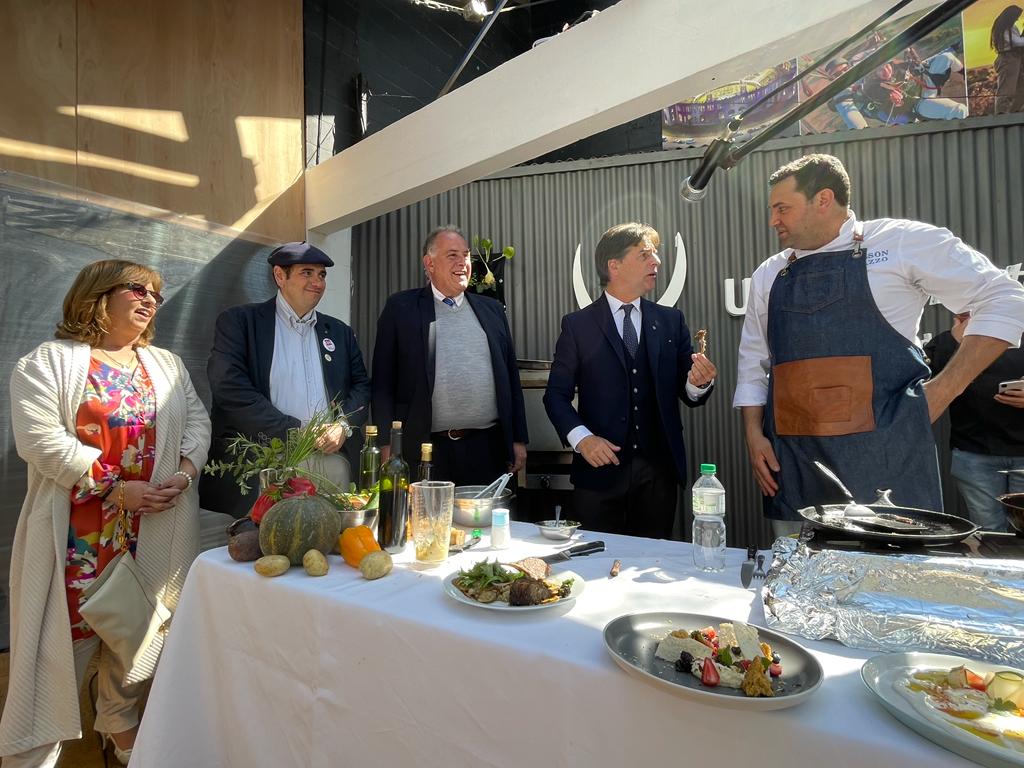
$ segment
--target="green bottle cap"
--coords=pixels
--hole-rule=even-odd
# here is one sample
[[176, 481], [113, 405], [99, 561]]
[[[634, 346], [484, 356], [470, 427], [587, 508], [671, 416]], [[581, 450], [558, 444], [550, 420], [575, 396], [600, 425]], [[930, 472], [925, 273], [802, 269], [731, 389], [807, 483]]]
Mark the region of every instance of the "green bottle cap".
[[701, 473], [715, 473], [717, 469], [715, 464], [701, 464], [700, 469]]

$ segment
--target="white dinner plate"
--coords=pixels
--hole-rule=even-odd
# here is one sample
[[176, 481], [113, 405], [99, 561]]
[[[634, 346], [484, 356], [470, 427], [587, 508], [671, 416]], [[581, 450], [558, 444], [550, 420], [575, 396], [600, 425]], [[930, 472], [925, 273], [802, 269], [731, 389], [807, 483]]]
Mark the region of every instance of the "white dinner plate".
[[807, 700], [823, 681], [823, 669], [815, 657], [796, 642], [776, 632], [754, 625], [762, 641], [769, 643], [781, 659], [783, 675], [772, 683], [774, 697], [748, 697], [739, 689], [704, 686], [698, 678], [688, 672], [676, 672], [674, 664], [655, 656], [659, 641], [672, 631], [682, 629], [693, 630], [728, 622], [736, 623], [731, 619], [697, 614], [666, 612], [649, 612], [618, 617], [607, 624], [603, 632], [606, 647], [617, 664], [628, 672], [679, 695], [721, 707], [750, 710], [772, 710], [795, 706]]
[[1005, 665], [992, 664], [951, 655], [910, 652], [878, 655], [865, 661], [860, 674], [865, 685], [894, 717], [929, 740], [982, 765], [997, 768], [1015, 768], [1024, 765], [1024, 753], [1015, 753], [955, 727], [945, 728], [918, 713], [914, 706], [894, 686], [895, 681], [908, 673], [932, 669], [948, 669], [962, 665], [979, 674], [1014, 669]]
[[558, 571], [550, 574], [546, 580], [560, 583], [570, 578], [574, 580], [568, 596], [551, 602], [527, 606], [512, 606], [505, 602], [481, 603], [467, 596], [454, 585], [454, 580], [458, 577], [458, 573], [454, 574], [444, 581], [444, 592], [458, 602], [479, 608], [507, 612], [518, 612], [540, 610], [561, 606], [571, 605], [584, 589], [585, 582], [582, 577], [571, 571]]

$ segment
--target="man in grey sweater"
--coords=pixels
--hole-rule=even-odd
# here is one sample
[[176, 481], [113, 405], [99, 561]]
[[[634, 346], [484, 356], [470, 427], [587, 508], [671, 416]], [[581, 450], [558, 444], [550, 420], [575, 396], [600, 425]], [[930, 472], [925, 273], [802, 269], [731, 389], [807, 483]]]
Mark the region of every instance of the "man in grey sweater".
[[402, 421], [406, 460], [415, 465], [422, 442], [434, 443], [434, 477], [465, 485], [487, 484], [504, 471], [517, 471], [524, 465], [528, 438], [524, 403], [511, 333], [502, 305], [494, 299], [466, 292], [471, 271], [470, 253], [465, 236], [453, 225], [433, 229], [424, 242], [422, 260], [430, 285], [393, 294], [379, 316], [372, 366], [372, 418], [385, 442], [389, 437], [392, 420]]

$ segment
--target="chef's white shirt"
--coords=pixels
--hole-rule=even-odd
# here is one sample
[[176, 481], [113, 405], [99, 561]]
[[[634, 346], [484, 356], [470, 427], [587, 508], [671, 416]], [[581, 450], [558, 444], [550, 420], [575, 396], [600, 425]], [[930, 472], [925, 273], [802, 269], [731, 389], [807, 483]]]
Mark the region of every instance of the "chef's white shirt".
[[270, 401], [282, 413], [298, 419], [304, 425], [318, 412], [327, 409], [328, 400], [315, 327], [318, 315], [314, 309], [301, 319], [278, 291], [276, 302], [274, 347], [270, 375]]
[[[863, 221], [868, 286], [881, 314], [908, 341], [920, 347], [918, 335], [923, 309], [932, 295], [954, 313], [972, 312], [965, 335], [989, 336], [1007, 341], [1014, 348], [1019, 346], [1024, 325], [1024, 287], [946, 229], [915, 221], [895, 219]], [[772, 285], [792, 253], [799, 259], [814, 253], [852, 249], [855, 213], [851, 210], [836, 239], [813, 252], [789, 249], [770, 257], [753, 273], [740, 343], [734, 407], [765, 405], [767, 399], [770, 364], [767, 337], [768, 302]]]

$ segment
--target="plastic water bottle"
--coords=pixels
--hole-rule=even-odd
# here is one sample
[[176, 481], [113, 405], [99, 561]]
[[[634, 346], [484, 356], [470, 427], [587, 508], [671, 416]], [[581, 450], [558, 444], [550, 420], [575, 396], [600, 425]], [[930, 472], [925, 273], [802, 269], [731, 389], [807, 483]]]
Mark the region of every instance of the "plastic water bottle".
[[696, 568], [706, 572], [718, 572], [723, 570], [725, 565], [726, 529], [724, 520], [726, 504], [725, 491], [724, 487], [715, 475], [716, 469], [715, 464], [701, 464], [701, 475], [692, 486], [692, 505], [694, 517], [692, 531], [693, 558]]

